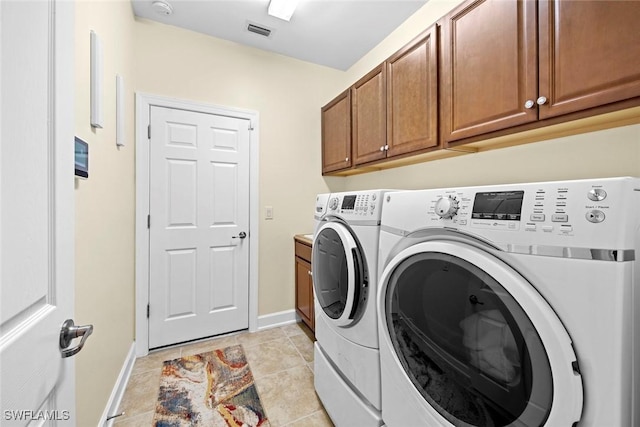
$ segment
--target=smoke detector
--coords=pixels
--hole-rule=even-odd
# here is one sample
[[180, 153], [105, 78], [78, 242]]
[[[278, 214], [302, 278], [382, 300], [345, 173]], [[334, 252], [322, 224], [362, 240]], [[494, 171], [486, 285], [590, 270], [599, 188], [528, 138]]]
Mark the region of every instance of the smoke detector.
[[167, 2], [163, 0], [157, 0], [152, 3], [152, 7], [155, 12], [161, 15], [168, 16], [172, 14], [173, 13], [173, 9], [171, 5]]

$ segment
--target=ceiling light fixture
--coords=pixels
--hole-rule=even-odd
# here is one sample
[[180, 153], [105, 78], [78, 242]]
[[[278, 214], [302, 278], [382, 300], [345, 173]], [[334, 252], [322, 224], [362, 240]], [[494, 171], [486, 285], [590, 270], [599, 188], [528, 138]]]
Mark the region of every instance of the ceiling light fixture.
[[152, 4], [152, 8], [159, 14], [167, 16], [171, 15], [173, 13], [173, 9], [171, 5], [167, 2], [162, 0], [157, 0], [159, 1], [154, 1]]
[[286, 21], [290, 20], [298, 4], [298, 0], [271, 0], [268, 7], [268, 14], [270, 15]]

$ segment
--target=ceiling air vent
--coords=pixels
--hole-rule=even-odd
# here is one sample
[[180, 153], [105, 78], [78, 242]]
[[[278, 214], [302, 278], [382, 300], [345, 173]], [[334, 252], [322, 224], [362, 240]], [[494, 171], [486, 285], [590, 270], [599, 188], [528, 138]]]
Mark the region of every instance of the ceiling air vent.
[[267, 37], [269, 37], [271, 33], [271, 29], [253, 24], [249, 22], [247, 29], [250, 33], [251, 32]]

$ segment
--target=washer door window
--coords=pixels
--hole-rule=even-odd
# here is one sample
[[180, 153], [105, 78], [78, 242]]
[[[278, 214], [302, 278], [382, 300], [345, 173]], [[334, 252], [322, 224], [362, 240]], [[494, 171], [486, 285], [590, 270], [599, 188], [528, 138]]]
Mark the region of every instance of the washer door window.
[[367, 289], [367, 281], [362, 253], [357, 243], [346, 226], [336, 222], [328, 222], [317, 232], [314, 241], [312, 256], [312, 262], [314, 274], [314, 289], [315, 295], [325, 315], [339, 326], [347, 326], [357, 321], [361, 314]]
[[528, 282], [500, 260], [472, 246], [442, 242], [426, 242], [404, 251], [394, 258], [395, 265], [385, 270], [382, 278], [387, 284], [385, 306], [386, 328], [400, 364], [419, 393], [441, 416], [455, 426], [524, 426], [565, 425], [551, 422], [555, 396], [564, 399], [565, 405], [582, 404], [582, 387], [569, 337], [552, 310]]

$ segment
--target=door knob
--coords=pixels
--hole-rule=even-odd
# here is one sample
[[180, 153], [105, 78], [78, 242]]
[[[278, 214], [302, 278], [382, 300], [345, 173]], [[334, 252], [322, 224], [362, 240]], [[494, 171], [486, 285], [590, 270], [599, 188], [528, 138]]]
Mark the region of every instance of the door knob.
[[[63, 359], [77, 354], [83, 347], [87, 339], [93, 333], [93, 325], [75, 326], [73, 319], [67, 319], [63, 324], [61, 329], [59, 342]], [[81, 337], [81, 341], [76, 347], [68, 348], [73, 339]]]
[[247, 234], [243, 231], [239, 233], [238, 236], [232, 236], [233, 239], [238, 238], [242, 239], [246, 238]]

